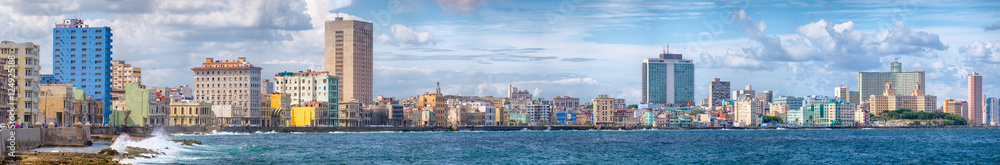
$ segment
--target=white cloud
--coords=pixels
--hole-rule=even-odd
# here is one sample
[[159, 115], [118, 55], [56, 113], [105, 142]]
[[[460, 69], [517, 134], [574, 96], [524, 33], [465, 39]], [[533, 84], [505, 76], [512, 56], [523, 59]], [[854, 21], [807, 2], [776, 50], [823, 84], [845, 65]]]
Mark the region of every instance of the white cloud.
[[986, 62], [991, 63], [1000, 64], [1000, 40], [990, 42], [984, 42], [976, 41], [970, 44], [959, 48], [960, 53], [964, 54], [970, 62]]
[[438, 42], [432, 34], [426, 31], [419, 31], [407, 26], [402, 25], [398, 24], [394, 24], [390, 29], [390, 35], [382, 34], [376, 37], [376, 41], [387, 43], [393, 45], [399, 45], [403, 44], [410, 45], [433, 45]]
[[444, 12], [449, 13], [469, 14], [478, 12], [480, 5], [481, 5], [487, 2], [487, 0], [434, 0]]

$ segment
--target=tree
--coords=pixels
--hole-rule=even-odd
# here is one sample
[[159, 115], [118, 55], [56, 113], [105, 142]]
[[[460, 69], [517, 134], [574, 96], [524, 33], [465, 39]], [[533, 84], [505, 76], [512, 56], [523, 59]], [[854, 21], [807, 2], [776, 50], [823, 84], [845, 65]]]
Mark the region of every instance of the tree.
[[592, 109], [593, 107], [593, 105], [591, 104], [589, 104], [587, 105], [586, 106], [587, 109]]
[[636, 104], [631, 104], [633, 105], [629, 105], [628, 104], [627, 109], [638, 109], [638, 105]]
[[694, 110], [689, 113], [690, 115], [695, 116], [693, 115], [698, 115], [703, 113], [706, 111], [699, 109], [695, 110]]
[[763, 123], [784, 123], [782, 119], [780, 117], [774, 116], [763, 116], [762, 124]]

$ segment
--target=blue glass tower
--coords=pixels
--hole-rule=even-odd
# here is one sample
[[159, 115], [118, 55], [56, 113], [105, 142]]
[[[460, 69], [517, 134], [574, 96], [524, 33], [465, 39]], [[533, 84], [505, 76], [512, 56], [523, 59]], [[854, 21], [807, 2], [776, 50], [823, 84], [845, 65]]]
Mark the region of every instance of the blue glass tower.
[[111, 91], [112, 43], [112, 32], [110, 27], [90, 27], [84, 24], [82, 20], [74, 19], [67, 19], [61, 24], [57, 24], [53, 31], [53, 76], [61, 83], [69, 83], [78, 88], [86, 90], [86, 95], [91, 96], [102, 101], [104, 114], [102, 123], [107, 124], [111, 113]]
[[642, 64], [642, 104], [672, 104], [680, 106], [685, 106], [690, 103], [694, 102], [694, 65], [692, 61], [687, 59], [683, 59], [681, 54], [670, 54], [666, 53], [660, 54], [660, 58], [653, 58], [645, 59]]

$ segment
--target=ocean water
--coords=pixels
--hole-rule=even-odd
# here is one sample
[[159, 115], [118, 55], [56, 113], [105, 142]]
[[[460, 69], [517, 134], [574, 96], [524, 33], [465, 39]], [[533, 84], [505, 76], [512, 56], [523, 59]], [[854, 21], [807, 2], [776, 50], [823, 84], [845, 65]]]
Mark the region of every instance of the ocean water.
[[[160, 147], [167, 154], [153, 159], [131, 159], [123, 162], [139, 164], [1000, 164], [1000, 129], [838, 129], [834, 130], [646, 130], [624, 131], [525, 131], [503, 132], [384, 132], [362, 133], [268, 133], [245, 134], [227, 132], [199, 135], [183, 134], [163, 135], [167, 138], [151, 138], [140, 142], [132, 142], [128, 145]], [[184, 146], [162, 140], [168, 138], [202, 140], [206, 145]]]

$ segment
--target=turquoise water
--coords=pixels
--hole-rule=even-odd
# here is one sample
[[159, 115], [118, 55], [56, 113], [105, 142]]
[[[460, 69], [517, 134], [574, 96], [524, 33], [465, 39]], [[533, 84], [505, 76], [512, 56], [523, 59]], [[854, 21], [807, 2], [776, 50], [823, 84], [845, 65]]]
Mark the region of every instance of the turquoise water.
[[847, 130], [670, 130], [610, 131], [527, 131], [505, 132], [429, 132], [385, 133], [295, 133], [234, 134], [228, 133], [201, 135], [174, 134], [171, 139], [191, 139], [203, 141], [206, 145], [179, 148], [177, 154], [153, 159], [125, 161], [134, 163], [193, 164], [709, 164], [959, 164], [1000, 164], [1000, 129], [851, 129]]

